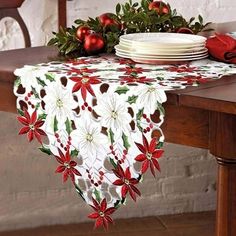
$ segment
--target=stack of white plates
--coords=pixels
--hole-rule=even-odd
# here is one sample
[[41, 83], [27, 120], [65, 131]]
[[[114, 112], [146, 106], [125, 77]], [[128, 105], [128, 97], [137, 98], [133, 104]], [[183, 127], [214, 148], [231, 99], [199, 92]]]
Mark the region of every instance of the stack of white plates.
[[206, 38], [201, 36], [195, 35], [175, 33], [135, 33], [121, 36], [119, 44], [115, 46], [116, 51], [116, 55], [121, 56], [119, 57], [129, 58], [136, 62], [142, 63], [159, 64], [182, 63], [186, 61], [190, 61], [195, 60], [206, 58], [208, 56], [208, 52], [205, 46]]

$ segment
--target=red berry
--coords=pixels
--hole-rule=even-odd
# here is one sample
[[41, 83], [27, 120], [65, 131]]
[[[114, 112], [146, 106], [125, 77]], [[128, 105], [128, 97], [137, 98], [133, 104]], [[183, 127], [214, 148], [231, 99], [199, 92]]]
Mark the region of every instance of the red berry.
[[171, 11], [170, 10], [167, 4], [161, 1], [153, 1], [155, 2], [151, 2], [148, 7], [150, 11], [151, 10], [155, 10], [157, 13], [158, 14], [167, 14]]
[[192, 30], [188, 28], [184, 27], [180, 28], [175, 32], [179, 33], [190, 34], [194, 34]]
[[102, 51], [105, 45], [105, 44], [104, 40], [102, 36], [96, 33], [94, 33], [89, 35], [85, 38], [84, 43], [84, 47], [85, 51], [89, 54], [96, 54]]
[[121, 30], [121, 25], [118, 21], [116, 15], [112, 13], [105, 13], [101, 15], [98, 18], [102, 26], [108, 30], [112, 29], [111, 28], [111, 27], [115, 27], [119, 30]]
[[87, 26], [81, 26], [77, 29], [76, 34], [76, 38], [81, 41], [84, 41], [85, 37], [89, 35], [90, 33], [91, 35], [91, 29]]

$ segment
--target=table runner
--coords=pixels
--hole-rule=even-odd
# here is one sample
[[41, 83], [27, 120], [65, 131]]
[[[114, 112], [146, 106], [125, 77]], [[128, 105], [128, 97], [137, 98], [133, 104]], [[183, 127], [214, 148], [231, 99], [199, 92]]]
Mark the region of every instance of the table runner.
[[141, 194], [138, 188], [138, 183], [142, 181], [145, 173], [150, 171], [154, 178], [160, 169], [159, 160], [163, 153], [164, 134], [161, 129], [165, 114], [162, 104], [166, 101], [165, 91], [173, 89], [183, 89], [187, 86], [194, 86], [228, 75], [236, 73], [236, 66], [208, 60], [195, 61], [185, 65], [167, 65], [161, 66], [142, 64], [136, 64], [130, 60], [120, 58], [110, 55], [86, 57], [64, 62], [57, 61], [31, 66], [27, 65], [15, 71], [16, 78], [14, 86], [14, 93], [17, 97], [18, 120], [23, 126], [18, 134], [26, 134], [29, 141], [34, 139], [40, 143], [40, 150], [55, 158], [58, 166], [54, 172], [62, 174], [63, 182], [70, 180], [79, 194], [91, 207], [93, 211], [88, 217], [96, 220], [95, 227], [103, 226], [107, 228], [109, 223], [113, 222], [111, 215], [122, 205], [126, 203], [127, 197], [135, 201]]

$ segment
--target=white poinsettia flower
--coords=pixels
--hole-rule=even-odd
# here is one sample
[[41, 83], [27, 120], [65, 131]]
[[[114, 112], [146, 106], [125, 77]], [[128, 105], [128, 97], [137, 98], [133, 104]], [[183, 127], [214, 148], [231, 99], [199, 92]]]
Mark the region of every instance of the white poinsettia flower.
[[110, 128], [114, 131], [118, 132], [125, 131], [125, 132], [130, 130], [129, 123], [130, 123], [132, 118], [130, 114], [128, 112], [128, 107], [126, 102], [127, 98], [122, 97], [122, 95], [118, 95], [117, 93], [113, 93], [109, 94], [105, 93], [98, 97], [97, 102], [97, 106], [94, 107], [95, 112], [100, 116], [102, 126], [109, 128]]
[[162, 103], [166, 102], [167, 98], [164, 90], [159, 87], [147, 85], [141, 85], [137, 90], [137, 96], [138, 94], [137, 102], [136, 102], [140, 108], [144, 108], [144, 113], [148, 113], [153, 114], [157, 108], [157, 102]]
[[48, 86], [45, 87], [46, 96], [42, 98], [45, 104], [45, 110], [47, 115], [47, 119], [52, 120], [53, 120], [56, 115], [56, 117], [59, 124], [65, 123], [68, 117], [71, 121], [73, 118], [73, 109], [74, 109], [78, 106], [76, 102], [73, 98], [72, 92], [64, 88], [63, 87], [60, 83], [55, 82], [51, 82]]
[[31, 90], [31, 86], [35, 88], [39, 87], [40, 86], [37, 80], [37, 78], [40, 78], [41, 80], [45, 80], [45, 75], [47, 72], [47, 70], [39, 66], [34, 66], [26, 65], [22, 68], [18, 69], [17, 68], [14, 72], [15, 75], [20, 77], [22, 86], [28, 91], [29, 90]]
[[72, 144], [75, 148], [79, 150], [81, 157], [82, 155], [85, 159], [86, 157], [93, 158], [90, 160], [95, 160], [96, 158], [97, 157], [101, 159], [106, 156], [106, 154], [108, 151], [108, 137], [102, 133], [101, 132], [101, 126], [93, 121], [91, 120], [87, 117], [87, 119], [83, 118], [79, 120], [78, 119], [78, 124], [76, 124], [76, 130], [72, 131], [71, 135], [72, 139]]

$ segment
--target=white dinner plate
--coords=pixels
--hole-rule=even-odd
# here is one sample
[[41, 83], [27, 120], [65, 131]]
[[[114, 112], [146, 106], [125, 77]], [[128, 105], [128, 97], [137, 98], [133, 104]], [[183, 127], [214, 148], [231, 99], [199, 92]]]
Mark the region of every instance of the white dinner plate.
[[140, 63], [156, 64], [158, 63], [162, 64], [169, 63], [174, 63], [186, 61], [198, 60], [203, 59], [208, 57], [208, 54], [207, 54], [203, 56], [194, 57], [190, 58], [160, 58], [152, 59], [148, 58], [140, 57], [129, 56], [118, 53], [115, 54], [120, 57], [132, 59], [134, 61]]
[[202, 59], [207, 58], [208, 55], [200, 57], [193, 58], [179, 59], [150, 59], [138, 57], [134, 57], [130, 58], [131, 57], [126, 57], [122, 56], [117, 53], [115, 54], [118, 56], [124, 58], [128, 58], [134, 61], [134, 62], [146, 64], [162, 65], [169, 64], [178, 64], [187, 63], [189, 61], [199, 60]]
[[152, 50], [137, 50], [134, 48], [132, 48], [124, 47], [120, 45], [116, 45], [115, 47], [116, 51], [123, 53], [130, 53], [142, 55], [151, 56], [162, 56], [167, 55], [167, 56], [171, 55], [176, 56], [183, 56], [197, 55], [202, 53], [206, 53], [208, 50], [204, 47], [197, 48], [189, 50]]
[[157, 44], [146, 44], [132, 43], [128, 43], [120, 41], [119, 43], [121, 46], [128, 47], [132, 47], [137, 49], [138, 50], [143, 50], [141, 49], [150, 50], [154, 50], [152, 49], [161, 50], [190, 50], [197, 47], [205, 47], [205, 43], [201, 43], [185, 45], [162, 45], [155, 43]]
[[148, 59], [182, 59], [195, 58], [205, 56], [206, 56], [209, 54], [206, 52], [194, 55], [182, 55], [178, 56], [174, 55], [163, 55], [151, 56], [142, 54], [130, 53], [123, 53], [117, 50], [116, 49], [116, 54], [119, 54], [120, 56], [132, 58], [131, 57], [143, 58]]
[[167, 47], [171, 46], [178, 47], [185, 47], [203, 44], [206, 42], [206, 38], [202, 36], [196, 35], [185, 34], [177, 33], [135, 33], [133, 34], [128, 34], [120, 36], [120, 42], [139, 46], [154, 47]]

